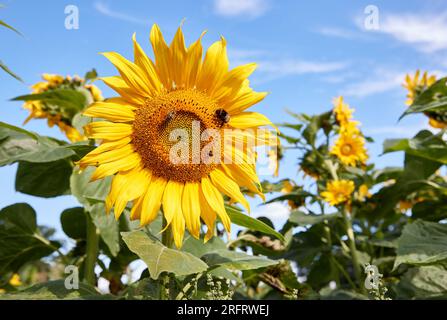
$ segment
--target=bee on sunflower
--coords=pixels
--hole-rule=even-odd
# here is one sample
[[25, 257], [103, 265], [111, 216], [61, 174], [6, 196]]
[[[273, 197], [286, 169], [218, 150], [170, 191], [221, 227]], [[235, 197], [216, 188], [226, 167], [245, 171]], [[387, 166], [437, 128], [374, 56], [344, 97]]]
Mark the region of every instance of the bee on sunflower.
[[[73, 111], [62, 104], [52, 103], [44, 99], [42, 100], [29, 100], [25, 101], [23, 108], [29, 111], [29, 116], [25, 119], [24, 124], [28, 123], [32, 119], [47, 119], [47, 123], [49, 127], [57, 126], [66, 136], [72, 143], [88, 139], [76, 129], [72, 126]], [[72, 77], [70, 76], [64, 77], [60, 75], [52, 74], [43, 74], [41, 78], [45, 81], [38, 82], [31, 86], [32, 94], [41, 94], [63, 89], [75, 90], [83, 93], [86, 99], [86, 105], [96, 101], [103, 100], [102, 94], [99, 88], [92, 84], [86, 84], [85, 80], [77, 76]]]
[[[405, 81], [402, 86], [408, 90], [406, 104], [408, 106], [412, 105], [418, 96], [436, 82], [436, 75], [428, 75], [427, 70], [421, 75], [420, 70], [417, 70], [413, 76], [406, 74]], [[443, 129], [447, 127], [447, 114], [443, 111], [428, 111], [423, 113], [429, 118], [429, 124], [432, 128]]]
[[[194, 238], [199, 238], [202, 222], [208, 227], [204, 240], [209, 240], [214, 234], [216, 219], [218, 218], [229, 233], [231, 221], [225, 209], [223, 194], [249, 209], [249, 205], [239, 187], [245, 187], [250, 191], [262, 195], [254, 161], [255, 153], [251, 148], [242, 148], [237, 144], [228, 148], [206, 149], [211, 140], [202, 141], [201, 137], [212, 131], [218, 134], [212, 138], [213, 142], [222, 142], [228, 135], [238, 141], [251, 137], [259, 144], [270, 146], [277, 143], [267, 130], [252, 132], [260, 127], [272, 125], [271, 121], [261, 113], [245, 111], [250, 107], [263, 100], [267, 93], [254, 91], [250, 86], [248, 78], [257, 66], [252, 63], [230, 69], [226, 49], [226, 41], [223, 37], [209, 47], [202, 60], [202, 34], [197, 41], [186, 47], [181, 26], [177, 31], [171, 44], [166, 43], [158, 26], [154, 25], [149, 34], [156, 61], [150, 60], [133, 35], [134, 55], [133, 63], [115, 52], [102, 53], [118, 70], [120, 76], [104, 77], [103, 82], [118, 93], [119, 97], [92, 104], [83, 114], [87, 116], [105, 119], [87, 125], [84, 130], [91, 139], [100, 139], [100, 145], [79, 161], [79, 167], [97, 166], [92, 176], [93, 180], [113, 176], [110, 192], [106, 199], [106, 209], [108, 213], [113, 207], [116, 218], [120, 216], [128, 202], [132, 202], [131, 219], [139, 219], [142, 226], [151, 223], [157, 216], [161, 207], [166, 222], [165, 229], [170, 228], [176, 247], [181, 247], [186, 227]], [[186, 131], [186, 145], [194, 151], [185, 155], [186, 161], [173, 161], [178, 154], [178, 138], [183, 139]], [[203, 149], [214, 161], [196, 161], [203, 153]], [[238, 159], [233, 162], [224, 159]]]

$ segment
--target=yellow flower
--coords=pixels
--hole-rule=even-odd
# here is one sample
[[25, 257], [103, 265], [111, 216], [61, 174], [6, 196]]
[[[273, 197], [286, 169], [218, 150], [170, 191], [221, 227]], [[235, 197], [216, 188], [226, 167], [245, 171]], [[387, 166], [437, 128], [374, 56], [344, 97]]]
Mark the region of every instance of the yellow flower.
[[336, 116], [337, 121], [341, 127], [345, 126], [347, 124], [351, 121], [353, 112], [355, 110], [348, 107], [350, 106], [343, 102], [343, 98], [344, 97], [340, 96], [333, 100], [334, 108], [333, 110]]
[[20, 276], [17, 274], [12, 274], [14, 275], [10, 278], [9, 283], [10, 285], [15, 286], [21, 286], [22, 284], [21, 279], [20, 281]]
[[351, 194], [353, 193], [355, 187], [353, 181], [345, 180], [337, 180], [335, 181], [331, 181], [327, 183], [326, 187], [326, 191], [322, 192], [321, 191], [321, 195], [326, 202], [333, 206], [337, 205], [342, 203], [349, 202]]
[[360, 201], [362, 201], [366, 200], [366, 199], [371, 197], [372, 195], [369, 191], [369, 189], [367, 185], [365, 184], [363, 184], [359, 187], [358, 192], [358, 197]]
[[436, 76], [432, 75], [428, 76], [427, 72], [422, 73], [424, 74], [420, 78], [420, 72], [421, 71], [417, 70], [413, 77], [408, 74], [406, 75], [404, 84], [403, 85], [408, 91], [406, 104], [411, 105], [414, 101], [417, 96], [424, 90], [436, 82]]
[[364, 164], [368, 158], [367, 153], [365, 147], [365, 141], [363, 137], [358, 135], [353, 135], [341, 134], [332, 148], [331, 153], [332, 154], [336, 155], [343, 164], [351, 166], [355, 166], [359, 163]]
[[[32, 119], [47, 119], [47, 123], [49, 127], [53, 127], [55, 125], [64, 133], [71, 142], [86, 140], [86, 137], [82, 135], [79, 131], [72, 126], [72, 119], [66, 115], [67, 113], [62, 106], [54, 105], [49, 105], [43, 101], [35, 100], [33, 101], [26, 101], [23, 106], [26, 109], [30, 112], [24, 123], [25, 124]], [[44, 93], [59, 88], [74, 89], [83, 87], [89, 91], [91, 95], [91, 101], [99, 101], [103, 100], [100, 89], [93, 85], [84, 85], [85, 81], [77, 76], [73, 77], [67, 76], [65, 78], [59, 75], [51, 74], [43, 74], [42, 76], [43, 82], [39, 82], [31, 86], [32, 92], [33, 94]]]
[[[134, 62], [129, 61], [116, 52], [103, 53], [118, 69], [120, 76], [104, 77], [103, 81], [121, 96], [92, 104], [83, 115], [105, 119], [85, 126], [85, 131], [90, 138], [101, 140], [101, 145], [84, 157], [79, 163], [80, 169], [89, 166], [98, 166], [92, 176], [92, 180], [113, 176], [110, 192], [106, 199], [107, 213], [114, 207], [114, 214], [118, 219], [128, 202], [132, 201], [131, 219], [139, 219], [142, 226], [151, 223], [156, 217], [161, 206], [168, 226], [171, 228], [176, 246], [181, 247], [186, 227], [195, 238], [200, 238], [201, 220], [208, 226], [205, 241], [213, 237], [217, 216], [229, 233], [231, 221], [225, 209], [222, 193], [249, 209], [249, 204], [239, 189], [241, 185], [250, 191], [262, 195], [254, 161], [255, 155], [252, 149], [241, 148], [236, 144], [219, 152], [205, 152], [216, 161], [206, 163], [200, 160], [200, 152], [194, 149], [194, 145], [202, 147], [201, 137], [207, 128], [219, 134], [215, 143], [228, 130], [232, 139], [239, 141], [253, 135], [244, 130], [272, 124], [264, 115], [246, 110], [263, 99], [267, 93], [259, 93], [250, 88], [248, 78], [255, 69], [256, 64], [247, 64], [230, 70], [226, 50], [226, 42], [223, 37], [209, 47], [202, 62], [201, 37], [189, 47], [185, 46], [183, 32], [179, 27], [171, 44], [167, 45], [158, 26], [153, 25], [150, 36], [155, 58], [155, 63], [144, 52], [133, 35], [134, 53]], [[177, 139], [182, 138], [185, 132], [187, 152], [192, 145], [193, 152], [186, 155], [185, 161], [173, 161], [172, 156], [177, 156]], [[272, 146], [270, 135], [256, 135], [257, 142]], [[224, 158], [237, 159], [236, 163], [223, 162]]]
[[429, 125], [434, 128], [439, 129], [443, 129], [447, 127], [447, 123], [446, 123], [439, 121], [436, 120], [432, 118], [429, 118]]

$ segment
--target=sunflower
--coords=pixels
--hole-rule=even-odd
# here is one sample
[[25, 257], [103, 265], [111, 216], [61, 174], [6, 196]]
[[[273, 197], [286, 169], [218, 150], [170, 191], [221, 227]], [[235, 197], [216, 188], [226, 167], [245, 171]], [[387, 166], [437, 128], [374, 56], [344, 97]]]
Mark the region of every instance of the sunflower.
[[342, 96], [339, 96], [333, 100], [334, 107], [333, 112], [335, 113], [336, 119], [339, 125], [342, 127], [346, 125], [351, 121], [352, 117], [352, 115], [355, 110], [348, 107], [350, 106], [343, 102], [344, 101]]
[[371, 197], [372, 195], [369, 190], [369, 187], [365, 184], [361, 184], [358, 190], [358, 197], [359, 201], [365, 201], [366, 199]]
[[363, 137], [357, 134], [353, 135], [345, 134], [341, 134], [332, 148], [331, 153], [332, 154], [338, 157], [338, 158], [343, 164], [351, 166], [355, 166], [359, 163], [364, 164], [368, 158], [366, 149], [365, 148], [365, 141]]
[[353, 181], [347, 180], [337, 180], [335, 181], [329, 181], [326, 186], [326, 191], [321, 192], [321, 195], [326, 202], [333, 206], [346, 202], [349, 202], [351, 194], [353, 193], [355, 187]]
[[[25, 102], [23, 106], [25, 109], [29, 110], [30, 114], [23, 123], [25, 124], [32, 119], [47, 119], [47, 123], [49, 127], [58, 126], [60, 130], [64, 133], [71, 142], [86, 140], [86, 137], [80, 133], [77, 129], [72, 126], [72, 110], [65, 110], [64, 106], [60, 105], [54, 105], [42, 100], [31, 100]], [[85, 80], [78, 77], [77, 76], [73, 77], [68, 76], [64, 78], [63, 76], [52, 74], [43, 74], [42, 77], [43, 81], [30, 86], [33, 94], [38, 94], [48, 92], [59, 89], [67, 89], [83, 91], [86, 95], [88, 103], [103, 100], [103, 99], [100, 89], [91, 84], [85, 84]]]
[[[114, 214], [118, 219], [128, 202], [132, 201], [131, 219], [139, 219], [142, 226], [153, 222], [161, 207], [166, 223], [166, 228], [170, 227], [177, 247], [181, 247], [185, 228], [196, 238], [200, 237], [201, 219], [207, 227], [205, 242], [213, 236], [217, 217], [229, 233], [231, 222], [224, 206], [223, 193], [232, 201], [240, 203], [249, 211], [249, 204], [240, 190], [241, 186], [262, 196], [254, 162], [255, 154], [252, 148], [244, 148], [245, 144], [237, 143], [228, 147], [227, 139], [238, 142], [254, 138], [257, 144], [274, 145], [277, 141], [268, 130], [259, 133], [258, 127], [272, 125], [269, 119], [261, 114], [245, 110], [264, 99], [266, 92], [257, 93], [250, 88], [248, 78], [256, 68], [256, 64], [246, 64], [230, 70], [226, 50], [226, 42], [223, 37], [208, 48], [203, 59], [201, 41], [203, 34], [187, 48], [181, 27], [177, 31], [171, 44], [167, 45], [158, 26], [154, 24], [149, 37], [154, 52], [155, 62], [149, 58], [133, 36], [134, 52], [134, 62], [129, 61], [116, 52], [103, 53], [118, 70], [120, 75], [101, 79], [121, 96], [92, 104], [83, 114], [87, 116], [105, 119], [87, 125], [84, 130], [90, 138], [101, 140], [101, 145], [84, 157], [79, 163], [81, 169], [90, 165], [97, 167], [92, 176], [92, 180], [113, 176], [111, 189], [106, 199], [106, 212], [114, 208]], [[205, 149], [209, 143], [218, 145], [222, 141], [226, 148]], [[180, 148], [178, 137], [185, 145], [194, 152], [189, 153]], [[205, 141], [201, 139], [210, 131], [218, 134]], [[203, 155], [212, 157], [214, 161], [200, 161]]]
[[413, 103], [415, 99], [421, 92], [429, 87], [436, 82], [436, 75], [431, 75], [429, 76], [427, 72], [422, 73], [424, 74], [420, 78], [420, 72], [421, 71], [417, 70], [414, 75], [415, 76], [406, 75], [405, 80], [403, 87], [407, 89], [408, 91], [406, 104], [409, 106]]

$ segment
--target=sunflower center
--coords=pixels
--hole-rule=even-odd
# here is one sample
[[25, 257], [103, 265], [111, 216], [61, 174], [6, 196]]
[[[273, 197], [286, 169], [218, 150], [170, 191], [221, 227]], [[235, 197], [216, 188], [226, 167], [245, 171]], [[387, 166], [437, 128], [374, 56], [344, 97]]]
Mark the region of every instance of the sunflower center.
[[172, 91], [147, 100], [145, 104], [136, 111], [132, 138], [135, 149], [139, 154], [145, 167], [151, 170], [153, 175], [179, 182], [198, 182], [203, 177], [208, 175], [220, 162], [220, 137], [214, 134], [220, 133], [224, 126], [216, 111], [220, 110], [215, 102], [204, 94], [194, 89]]
[[348, 144], [344, 144], [341, 148], [341, 153], [344, 155], [350, 155], [352, 153], [353, 149], [352, 145]]

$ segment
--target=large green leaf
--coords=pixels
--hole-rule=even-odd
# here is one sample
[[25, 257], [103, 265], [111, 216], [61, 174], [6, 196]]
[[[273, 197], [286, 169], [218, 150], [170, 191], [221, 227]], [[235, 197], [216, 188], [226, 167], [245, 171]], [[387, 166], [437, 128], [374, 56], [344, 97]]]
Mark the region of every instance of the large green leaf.
[[71, 157], [77, 155], [77, 153], [63, 142], [52, 138], [44, 137], [17, 127], [1, 122], [0, 123], [0, 166], [2, 166], [19, 161], [24, 161], [36, 163], [50, 162]]
[[83, 110], [88, 103], [87, 96], [82, 92], [77, 90], [61, 88], [57, 88], [49, 91], [19, 96], [12, 99], [14, 101], [40, 101], [49, 105], [57, 106], [62, 108], [65, 116], [71, 119], [74, 115]]
[[38, 228], [36, 222], [36, 214], [32, 207], [24, 203], [19, 203], [3, 208], [0, 212], [0, 275], [10, 272], [16, 272], [22, 266], [27, 263], [52, 254], [60, 245], [58, 242], [48, 240], [43, 237]]
[[104, 202], [107, 195], [109, 193], [111, 181], [111, 177], [95, 181], [90, 181], [91, 176], [96, 169], [93, 167], [89, 167], [81, 172], [74, 171], [70, 179], [71, 192], [77, 199], [81, 204], [83, 204], [87, 211], [91, 210], [93, 206], [99, 202]]
[[232, 223], [253, 230], [261, 232], [266, 234], [271, 235], [279, 239], [284, 242], [285, 240], [283, 235], [272, 228], [263, 222], [257, 219], [251, 217], [243, 213], [239, 210], [231, 206], [225, 206], [225, 207], [228, 214], [230, 218]]
[[119, 223], [115, 218], [113, 214], [106, 214], [104, 204], [102, 203], [98, 203], [93, 205], [89, 212], [96, 227], [99, 231], [102, 239], [109, 249], [110, 253], [115, 257], [118, 253], [120, 249], [119, 239], [120, 241], [119, 232]]
[[441, 136], [432, 134], [429, 130], [421, 130], [415, 137], [411, 139], [397, 139], [385, 140], [384, 145], [384, 153], [387, 153], [399, 151], [404, 151], [408, 154], [428, 159], [446, 164], [447, 162], [447, 144], [443, 140]]
[[86, 235], [87, 223], [86, 214], [84, 208], [80, 207], [73, 207], [75, 208], [70, 208], [63, 211], [60, 217], [61, 223], [62, 228], [66, 235], [75, 240], [82, 239], [86, 239]]
[[414, 298], [417, 299], [447, 299], [447, 271], [443, 265], [430, 265], [428, 266], [422, 266], [410, 269], [404, 274], [396, 288], [399, 298], [408, 299]]
[[192, 236], [189, 233], [185, 238], [183, 243], [182, 250], [183, 251], [190, 253], [199, 258], [206, 254], [215, 250], [225, 250], [226, 246], [224, 242], [221, 238], [217, 237], [212, 237], [209, 241], [205, 243], [202, 239], [196, 239]]
[[72, 164], [68, 161], [64, 159], [53, 161], [54, 162], [35, 163], [20, 161], [18, 167], [16, 175], [15, 186], [16, 191], [30, 195], [47, 198], [70, 194], [70, 178], [72, 171]]
[[206, 254], [201, 258], [211, 267], [215, 267], [219, 266], [234, 270], [245, 270], [256, 269], [274, 265], [279, 262], [272, 260], [259, 256], [248, 255], [248, 254], [241, 252], [230, 251], [225, 249], [221, 249]]
[[145, 262], [148, 267], [149, 273], [153, 279], [157, 279], [162, 272], [166, 272], [173, 273], [178, 276], [181, 276], [198, 273], [206, 271], [208, 267], [206, 263], [191, 254], [172, 249], [166, 247], [158, 241], [151, 238], [143, 231], [135, 231], [131, 232], [125, 232], [121, 233], [124, 241], [130, 250], [136, 254]]
[[447, 225], [436, 223], [418, 220], [413, 223], [406, 225], [403, 230], [402, 234], [397, 243], [397, 256], [394, 265], [394, 270], [401, 264], [422, 265], [445, 262], [447, 259]]
[[56, 280], [44, 283], [36, 284], [24, 290], [4, 295], [0, 295], [0, 299], [5, 300], [61, 300], [84, 299], [88, 300], [103, 299], [108, 299], [113, 298], [109, 295], [102, 295], [93, 287], [84, 283], [79, 282], [79, 289], [66, 289], [64, 280]]

